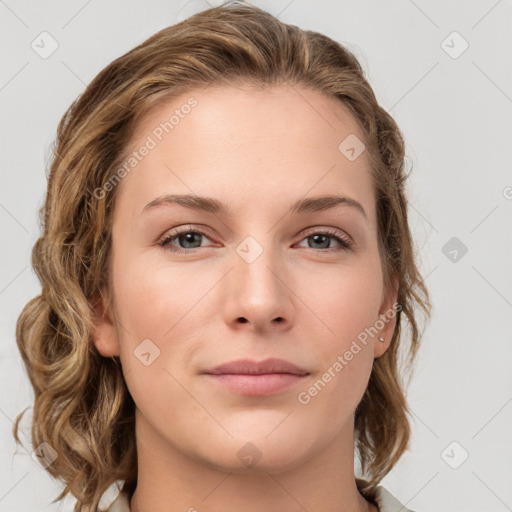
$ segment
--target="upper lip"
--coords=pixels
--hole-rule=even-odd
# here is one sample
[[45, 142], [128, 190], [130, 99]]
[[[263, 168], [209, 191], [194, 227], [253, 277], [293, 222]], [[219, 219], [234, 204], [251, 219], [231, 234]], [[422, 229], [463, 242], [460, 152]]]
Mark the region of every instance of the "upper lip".
[[258, 362], [253, 360], [245, 359], [237, 360], [222, 364], [203, 373], [214, 374], [245, 374], [256, 375], [282, 373], [301, 375], [308, 375], [308, 371], [288, 361], [277, 358], [271, 358]]

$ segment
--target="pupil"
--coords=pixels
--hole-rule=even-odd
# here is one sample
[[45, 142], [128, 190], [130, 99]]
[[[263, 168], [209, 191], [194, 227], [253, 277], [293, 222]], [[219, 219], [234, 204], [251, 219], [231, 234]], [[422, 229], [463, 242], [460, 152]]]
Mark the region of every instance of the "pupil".
[[[323, 237], [324, 241], [324, 248], [329, 248], [328, 247], [329, 243], [328, 242], [328, 238], [326, 235], [322, 235], [318, 234], [317, 235], [313, 235], [314, 242], [316, 243], [320, 243], [322, 242], [318, 240], [319, 238], [322, 239]], [[327, 241], [327, 246], [325, 247], [325, 241]]]
[[199, 234], [195, 233], [188, 233], [184, 235], [181, 235], [179, 240], [183, 242], [183, 238], [185, 239], [184, 242], [186, 244], [191, 243], [193, 244], [195, 236]]

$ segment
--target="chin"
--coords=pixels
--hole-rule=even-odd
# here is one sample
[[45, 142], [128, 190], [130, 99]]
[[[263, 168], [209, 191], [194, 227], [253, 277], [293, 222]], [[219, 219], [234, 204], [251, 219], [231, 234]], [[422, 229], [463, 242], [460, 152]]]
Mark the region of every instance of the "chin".
[[251, 437], [244, 438], [248, 440], [230, 439], [230, 443], [224, 444], [217, 453], [205, 453], [202, 462], [217, 470], [228, 473], [252, 475], [263, 474], [261, 475], [275, 474], [291, 470], [303, 464], [310, 456], [310, 449], [314, 450], [312, 446], [306, 446], [303, 440], [297, 439], [295, 444], [289, 439], [287, 443], [283, 443], [281, 439], [271, 440], [266, 433], [259, 438]]

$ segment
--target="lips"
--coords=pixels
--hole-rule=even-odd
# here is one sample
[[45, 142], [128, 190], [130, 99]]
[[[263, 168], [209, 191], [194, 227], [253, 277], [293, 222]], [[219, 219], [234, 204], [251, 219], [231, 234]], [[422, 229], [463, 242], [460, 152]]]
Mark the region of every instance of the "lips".
[[254, 375], [277, 374], [308, 375], [308, 371], [286, 360], [275, 358], [270, 358], [260, 362], [247, 359], [232, 361], [218, 366], [210, 370], [203, 372], [208, 374], [215, 375], [231, 374], [234, 375]]
[[238, 395], [262, 397], [282, 393], [299, 385], [309, 375], [308, 371], [286, 360], [274, 358], [270, 358], [260, 362], [246, 359], [225, 363], [205, 372], [206, 376], [214, 385], [218, 385]]

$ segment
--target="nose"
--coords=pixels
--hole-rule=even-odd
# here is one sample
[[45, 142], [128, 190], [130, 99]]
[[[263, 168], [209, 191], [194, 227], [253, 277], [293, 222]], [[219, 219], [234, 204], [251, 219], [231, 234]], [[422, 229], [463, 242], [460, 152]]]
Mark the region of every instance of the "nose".
[[262, 334], [270, 334], [287, 330], [293, 326], [295, 313], [293, 286], [291, 278], [287, 273], [283, 262], [276, 257], [269, 248], [264, 248], [263, 252], [254, 261], [246, 260], [236, 252], [232, 259], [233, 269], [227, 276], [223, 283], [226, 300], [224, 302], [224, 320], [231, 328], [239, 330], [244, 329]]

